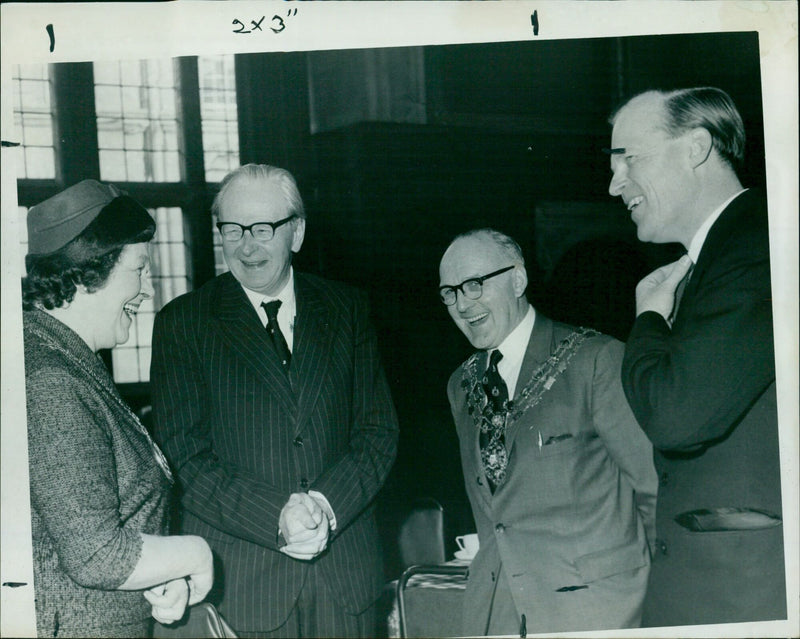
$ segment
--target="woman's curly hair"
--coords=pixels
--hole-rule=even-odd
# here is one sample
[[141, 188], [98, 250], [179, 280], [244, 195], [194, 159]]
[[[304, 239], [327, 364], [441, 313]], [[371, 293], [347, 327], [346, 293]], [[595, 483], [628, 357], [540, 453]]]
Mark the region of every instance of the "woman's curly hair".
[[31, 310], [36, 307], [42, 307], [48, 310], [59, 308], [73, 300], [79, 285], [84, 286], [89, 293], [94, 293], [104, 285], [117, 262], [124, 247], [118, 247], [109, 252], [79, 264], [74, 262], [60, 251], [49, 255], [26, 257], [27, 276], [23, 280], [23, 310]]
[[22, 295], [23, 309], [27, 311], [38, 307], [51, 310], [72, 302], [79, 286], [84, 286], [89, 293], [94, 293], [105, 285], [126, 245], [151, 241], [155, 232], [155, 222], [143, 207], [128, 196], [120, 196], [110, 203], [98, 215], [80, 234], [55, 252], [44, 254], [28, 254], [25, 259], [27, 275], [22, 279]]

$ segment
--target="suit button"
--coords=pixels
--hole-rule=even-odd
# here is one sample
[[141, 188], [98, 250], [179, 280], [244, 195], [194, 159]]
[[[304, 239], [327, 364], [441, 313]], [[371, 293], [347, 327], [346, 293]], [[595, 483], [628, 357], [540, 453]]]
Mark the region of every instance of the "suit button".
[[301, 436], [297, 436], [293, 441], [293, 445], [298, 448], [303, 446], [304, 445], [304, 441], [302, 437]]
[[480, 475], [476, 477], [477, 484], [481, 486], [483, 485], [483, 481]]
[[505, 527], [502, 523], [498, 523], [495, 527], [495, 531], [498, 533], [504, 533], [505, 531]]
[[659, 550], [665, 557], [668, 553], [668, 551], [666, 543], [662, 540], [656, 539], [656, 544], [658, 552]]
[[309, 484], [308, 480], [306, 478], [302, 478], [300, 482], [300, 487], [304, 490], [308, 488]]
[[666, 472], [662, 472], [659, 478], [659, 485], [661, 486], [665, 486], [668, 484], [669, 474]]

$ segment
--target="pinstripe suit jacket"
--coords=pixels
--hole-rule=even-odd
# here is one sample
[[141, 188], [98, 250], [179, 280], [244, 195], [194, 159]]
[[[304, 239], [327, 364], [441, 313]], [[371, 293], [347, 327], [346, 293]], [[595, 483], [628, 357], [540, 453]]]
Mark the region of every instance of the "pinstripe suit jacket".
[[156, 433], [181, 482], [184, 531], [205, 536], [220, 559], [221, 611], [236, 630], [257, 631], [274, 629], [285, 621], [298, 597], [310, 564], [277, 552], [278, 516], [291, 493], [313, 489], [327, 496], [338, 521], [327, 550], [312, 562], [342, 608], [351, 613], [360, 612], [379, 596], [383, 578], [378, 535], [371, 504], [394, 462], [398, 431], [396, 414], [378, 356], [376, 336], [368, 318], [367, 297], [349, 287], [304, 274], [295, 273], [297, 311], [291, 372], [286, 376], [266, 331], [241, 286], [229, 272], [168, 304], [155, 318], [151, 374]]

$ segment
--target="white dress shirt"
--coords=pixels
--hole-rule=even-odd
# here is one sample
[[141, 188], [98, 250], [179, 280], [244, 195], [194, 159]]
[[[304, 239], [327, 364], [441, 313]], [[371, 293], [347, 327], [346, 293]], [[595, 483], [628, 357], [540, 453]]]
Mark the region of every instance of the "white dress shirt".
[[243, 287], [246, 294], [261, 320], [262, 324], [266, 327], [267, 323], [266, 311], [260, 304], [280, 299], [282, 303], [278, 310], [277, 320], [290, 352], [293, 352], [293, 338], [296, 310], [296, 302], [293, 273], [294, 268], [290, 267], [289, 277], [283, 289], [274, 297], [270, 297]]
[[[535, 309], [529, 304], [528, 310], [522, 321], [512, 331], [495, 350], [500, 350], [503, 356], [498, 365], [498, 371], [507, 386], [509, 398], [513, 399], [522, 365], [535, 321]], [[492, 355], [490, 350], [487, 355]]]

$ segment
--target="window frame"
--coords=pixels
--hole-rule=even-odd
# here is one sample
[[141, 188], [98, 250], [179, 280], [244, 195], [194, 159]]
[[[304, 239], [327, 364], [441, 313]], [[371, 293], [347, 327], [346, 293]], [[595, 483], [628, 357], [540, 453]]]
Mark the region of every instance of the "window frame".
[[[190, 256], [186, 271], [193, 289], [215, 276], [213, 242], [213, 227], [209, 210], [219, 184], [206, 182], [205, 175], [197, 56], [175, 58], [176, 96], [180, 182], [112, 182], [147, 208], [174, 207], [182, 211], [185, 239]], [[100, 179], [100, 171], [93, 66], [92, 62], [49, 64], [55, 157], [55, 179], [17, 178], [18, 205], [29, 208], [84, 179]], [[149, 402], [149, 382], [119, 382], [117, 387], [133, 406]], [[113, 374], [111, 350], [103, 350], [99, 354]]]

